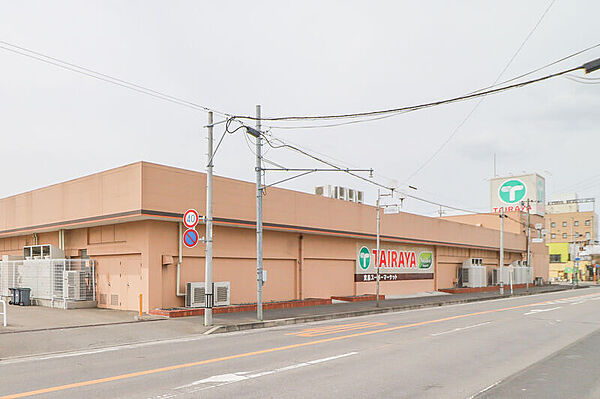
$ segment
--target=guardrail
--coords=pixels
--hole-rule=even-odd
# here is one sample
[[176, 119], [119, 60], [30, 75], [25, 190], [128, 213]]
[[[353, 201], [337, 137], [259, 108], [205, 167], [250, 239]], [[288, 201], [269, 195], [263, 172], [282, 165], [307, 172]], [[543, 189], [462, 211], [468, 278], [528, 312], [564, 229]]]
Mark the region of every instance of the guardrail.
[[7, 317], [6, 308], [6, 304], [5, 300], [0, 299], [1, 304], [2, 302], [3, 308], [3, 314], [2, 312], [3, 318], [3, 326], [6, 327], [7, 325]]

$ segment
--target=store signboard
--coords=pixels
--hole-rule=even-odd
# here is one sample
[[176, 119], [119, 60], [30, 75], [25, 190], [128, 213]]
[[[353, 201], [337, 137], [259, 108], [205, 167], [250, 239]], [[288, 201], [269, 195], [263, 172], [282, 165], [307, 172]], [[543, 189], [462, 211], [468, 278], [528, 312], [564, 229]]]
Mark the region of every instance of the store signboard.
[[542, 176], [535, 174], [527, 174], [529, 175], [514, 176], [498, 178], [494, 178], [490, 180], [490, 201], [491, 211], [496, 213], [517, 211], [524, 212], [528, 211], [533, 214], [544, 216], [545, 212], [545, 181]]
[[380, 250], [378, 253], [376, 245], [372, 243], [359, 243], [357, 246], [357, 255], [355, 273], [355, 281], [359, 282], [376, 281], [377, 269], [379, 265], [380, 281], [395, 281], [425, 279], [433, 279], [435, 258], [433, 247], [392, 244], [385, 243], [380, 245]]

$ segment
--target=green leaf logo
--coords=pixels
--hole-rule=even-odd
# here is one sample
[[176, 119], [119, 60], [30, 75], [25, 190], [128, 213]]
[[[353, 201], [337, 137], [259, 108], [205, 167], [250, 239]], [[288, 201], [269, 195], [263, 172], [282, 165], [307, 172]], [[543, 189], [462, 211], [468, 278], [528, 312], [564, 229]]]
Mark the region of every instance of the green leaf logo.
[[421, 252], [419, 255], [419, 268], [422, 269], [426, 269], [431, 267], [433, 263], [433, 256], [432, 252], [428, 251], [424, 251], [426, 252]]

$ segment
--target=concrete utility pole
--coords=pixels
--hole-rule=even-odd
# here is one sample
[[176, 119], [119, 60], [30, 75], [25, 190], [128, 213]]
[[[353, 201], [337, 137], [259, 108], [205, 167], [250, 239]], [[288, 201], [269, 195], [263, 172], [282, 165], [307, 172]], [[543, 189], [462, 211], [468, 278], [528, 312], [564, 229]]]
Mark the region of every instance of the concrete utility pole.
[[204, 326], [211, 326], [213, 322], [212, 317], [212, 310], [214, 302], [213, 289], [213, 212], [212, 204], [213, 196], [213, 111], [208, 111], [208, 135], [207, 156], [208, 162], [206, 168], [206, 210], [205, 225], [206, 229], [205, 234], [205, 298], [204, 321]]
[[[256, 138], [256, 210], [257, 218], [256, 223], [257, 245], [257, 319], [261, 321], [263, 320], [263, 300], [262, 296], [263, 276], [263, 234], [262, 211], [262, 195], [263, 191], [262, 184], [262, 156], [261, 154], [262, 140], [259, 134]], [[260, 133], [261, 125], [261, 105], [256, 105], [256, 128]]]
[[502, 206], [500, 216], [501, 220], [500, 227], [500, 267], [499, 269], [500, 273], [500, 295], [504, 295], [503, 269], [504, 257], [504, 245], [503, 241], [504, 223], [504, 209]]
[[571, 255], [571, 259], [573, 263], [572, 268], [572, 284], [574, 287], [575, 283], [575, 246], [574, 225], [574, 220], [575, 219], [571, 218], [571, 230], [572, 244]]

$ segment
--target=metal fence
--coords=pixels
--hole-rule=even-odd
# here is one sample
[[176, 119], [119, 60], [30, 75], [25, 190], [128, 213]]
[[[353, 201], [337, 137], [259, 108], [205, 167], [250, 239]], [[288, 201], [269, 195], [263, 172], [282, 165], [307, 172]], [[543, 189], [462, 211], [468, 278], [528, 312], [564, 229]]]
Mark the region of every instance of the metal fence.
[[89, 259], [25, 259], [27, 260], [0, 261], [0, 296], [10, 296], [10, 288], [31, 288], [31, 299], [55, 300], [72, 301], [84, 301], [95, 300], [95, 286], [94, 261]]

